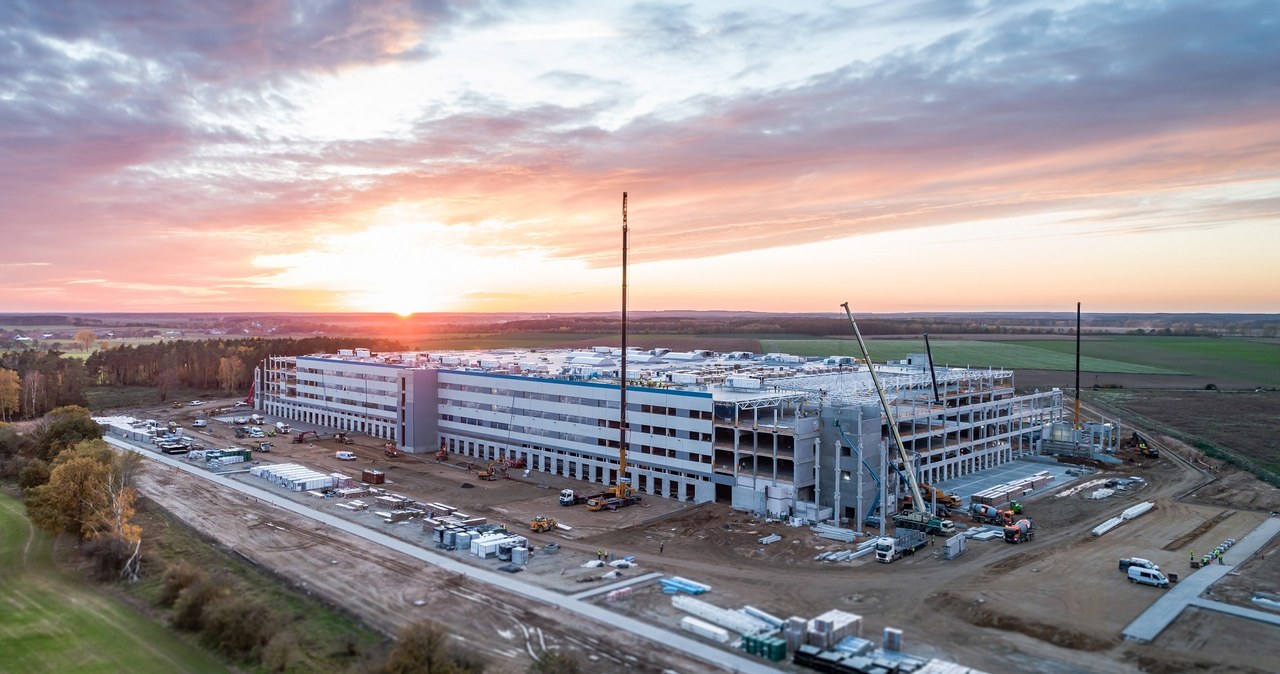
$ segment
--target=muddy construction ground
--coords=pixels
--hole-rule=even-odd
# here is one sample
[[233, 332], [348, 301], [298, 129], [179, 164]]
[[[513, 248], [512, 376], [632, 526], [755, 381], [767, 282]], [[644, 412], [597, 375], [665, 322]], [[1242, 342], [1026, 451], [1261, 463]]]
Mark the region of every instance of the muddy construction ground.
[[[339, 446], [328, 439], [295, 445], [280, 437], [263, 460], [302, 463], [317, 470], [355, 475], [367, 467], [385, 471], [389, 490], [423, 502], [443, 502], [527, 536], [533, 544], [560, 543], [559, 553], [535, 555], [526, 571], [511, 578], [572, 594], [612, 582], [598, 580], [601, 570], [581, 567], [603, 549], [619, 557], [634, 555], [640, 566], [623, 572], [625, 578], [654, 572], [687, 577], [713, 586], [703, 598], [722, 607], [753, 606], [778, 616], [812, 617], [833, 607], [863, 616], [863, 635], [875, 640], [886, 625], [903, 629], [906, 652], [951, 660], [991, 672], [1280, 672], [1280, 652], [1260, 647], [1280, 638], [1276, 627], [1195, 609], [1188, 610], [1152, 644], [1125, 643], [1119, 633], [1164, 591], [1130, 583], [1116, 565], [1120, 557], [1142, 556], [1179, 575], [1189, 574], [1188, 556], [1205, 552], [1228, 538], [1241, 539], [1280, 506], [1280, 492], [1251, 477], [1211, 462], [1189, 463], [1195, 451], [1153, 432], [1166, 451], [1162, 460], [1135, 461], [1081, 480], [1138, 475], [1147, 481], [1143, 488], [1096, 502], [1055, 487], [1024, 504], [1038, 526], [1036, 538], [1025, 544], [969, 540], [967, 552], [955, 561], [942, 560], [940, 546], [888, 565], [862, 559], [833, 565], [812, 560], [820, 551], [850, 547], [817, 537], [808, 529], [754, 520], [721, 504], [690, 506], [656, 498], [612, 514], [558, 506], [558, 489], [584, 484], [539, 473], [486, 483], [458, 465], [415, 456], [387, 459], [378, 440], [357, 437], [357, 444]], [[274, 507], [233, 494], [172, 468], [149, 468], [140, 486], [145, 495], [228, 547], [360, 616], [371, 626], [388, 633], [418, 618], [442, 621], [461, 641], [489, 655], [495, 672], [524, 672], [534, 652], [553, 645], [577, 651], [593, 661], [592, 671], [722, 671], [605, 625], [562, 616], [553, 608], [447, 573]], [[1251, 607], [1255, 592], [1280, 592], [1280, 551], [1276, 540], [1209, 591], [1210, 598]], [[236, 479], [430, 548], [420, 522], [388, 525], [369, 513], [350, 514], [336, 507], [336, 500], [289, 493], [245, 473]], [[611, 609], [673, 630], [681, 615], [651, 581], [620, 601], [591, 600]], [[1157, 503], [1153, 511], [1098, 538], [1089, 529], [1129, 506], [1147, 500]], [[530, 535], [526, 522], [535, 515], [553, 516], [573, 530]], [[229, 424], [214, 421], [204, 444], [217, 448], [235, 445]], [[189, 410], [143, 410], [136, 416], [190, 418]], [[500, 564], [456, 552], [445, 553], [490, 569]], [[336, 449], [354, 450], [360, 460], [344, 463], [333, 458]], [[782, 541], [764, 547], [756, 539], [775, 532]], [[784, 662], [780, 669], [806, 672]]]

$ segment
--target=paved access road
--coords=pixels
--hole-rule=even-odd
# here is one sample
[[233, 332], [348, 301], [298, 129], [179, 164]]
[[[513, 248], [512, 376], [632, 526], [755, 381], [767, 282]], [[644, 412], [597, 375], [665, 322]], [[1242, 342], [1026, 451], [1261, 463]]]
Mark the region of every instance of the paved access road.
[[1231, 613], [1241, 617], [1254, 618], [1254, 614], [1270, 616], [1264, 613], [1238, 607], [1220, 608], [1228, 605], [1198, 598], [1204, 591], [1254, 554], [1280, 531], [1280, 518], [1272, 517], [1264, 521], [1223, 555], [1223, 564], [1209, 564], [1183, 578], [1166, 592], [1152, 587], [1152, 591], [1165, 592], [1156, 602], [1130, 624], [1122, 633], [1124, 639], [1146, 643], [1151, 642], [1190, 605]]
[[510, 575], [475, 567], [326, 513], [315, 510], [268, 491], [220, 476], [172, 457], [159, 454], [108, 435], [103, 438], [114, 446], [130, 451], [289, 511], [415, 558], [432, 565], [492, 586], [498, 593], [510, 592], [551, 605], [597, 622], [611, 628], [623, 630], [650, 641], [667, 650], [681, 652], [693, 658], [724, 670], [746, 674], [775, 674], [780, 671], [757, 659], [749, 659], [728, 651], [564, 595], [518, 581]]

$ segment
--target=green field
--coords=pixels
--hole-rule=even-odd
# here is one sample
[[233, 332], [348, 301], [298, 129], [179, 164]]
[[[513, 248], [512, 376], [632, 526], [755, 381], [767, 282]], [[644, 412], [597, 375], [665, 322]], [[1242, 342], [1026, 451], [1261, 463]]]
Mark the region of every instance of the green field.
[[[1033, 341], [1019, 342], [958, 340], [930, 339], [935, 362], [940, 365], [972, 367], [996, 367], [1010, 369], [1075, 370], [1074, 341]], [[856, 341], [839, 339], [810, 339], [806, 340], [761, 340], [761, 348], [766, 352], [784, 352], [802, 356], [860, 355]], [[1134, 374], [1182, 374], [1183, 371], [1167, 365], [1155, 365], [1087, 355], [1082, 358], [1082, 371]], [[895, 340], [868, 340], [867, 345], [873, 360], [880, 361], [901, 359], [910, 353], [925, 353], [924, 340]], [[1069, 353], [1040, 345], [1070, 345]]]
[[[1255, 383], [1259, 386], [1271, 387], [1280, 386], [1280, 341], [1274, 340], [1228, 338], [1139, 336], [1118, 335], [1102, 337], [1090, 337], [1082, 343], [1082, 354], [1128, 363], [1169, 369], [1211, 379], [1215, 378]], [[1067, 354], [1074, 354], [1074, 341], [1069, 339], [1036, 341], [1008, 342], [1003, 344], [1027, 346]]]
[[223, 673], [229, 671], [207, 653], [180, 640], [167, 629], [80, 580], [57, 570], [52, 560], [52, 540], [29, 524], [20, 502], [0, 492], [0, 670], [26, 673], [97, 672], [166, 673], [170, 672]]

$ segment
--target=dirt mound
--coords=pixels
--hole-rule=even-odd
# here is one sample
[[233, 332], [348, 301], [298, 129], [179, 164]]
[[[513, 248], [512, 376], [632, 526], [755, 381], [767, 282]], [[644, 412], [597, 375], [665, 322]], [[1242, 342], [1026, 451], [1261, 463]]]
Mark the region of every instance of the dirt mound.
[[1063, 648], [1084, 651], [1104, 651], [1113, 647], [1117, 642], [1111, 639], [1105, 639], [1063, 627], [1003, 612], [980, 597], [969, 600], [948, 592], [931, 595], [928, 603], [975, 626], [1020, 633], [1035, 639]]
[[1228, 467], [1223, 467], [1218, 474], [1220, 478], [1198, 489], [1187, 497], [1191, 501], [1244, 509], [1275, 511], [1280, 510], [1280, 490], [1266, 483], [1249, 473]]

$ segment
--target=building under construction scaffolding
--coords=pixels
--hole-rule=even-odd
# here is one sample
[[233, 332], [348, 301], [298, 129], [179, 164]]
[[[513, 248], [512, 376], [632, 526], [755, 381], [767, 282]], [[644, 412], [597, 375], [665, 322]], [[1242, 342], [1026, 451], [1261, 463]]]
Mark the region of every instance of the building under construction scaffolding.
[[[814, 359], [782, 354], [653, 351], [628, 351], [628, 478], [640, 493], [695, 502], [718, 501], [761, 514], [818, 518], [828, 510], [851, 521], [896, 510], [902, 470], [868, 371], [848, 356]], [[617, 483], [620, 351], [603, 346], [587, 351], [544, 350], [376, 354], [361, 349], [313, 356], [267, 358], [255, 372], [256, 407], [268, 414], [386, 438], [408, 452], [433, 452], [439, 447], [476, 461], [523, 457], [530, 469], [608, 486]], [[906, 361], [876, 366], [906, 445], [918, 458], [912, 468], [924, 482], [938, 482], [1038, 452], [1047, 425], [1062, 421], [1063, 399], [1060, 390], [1016, 394], [1010, 370], [936, 367], [936, 392], [925, 356], [910, 356]]]

